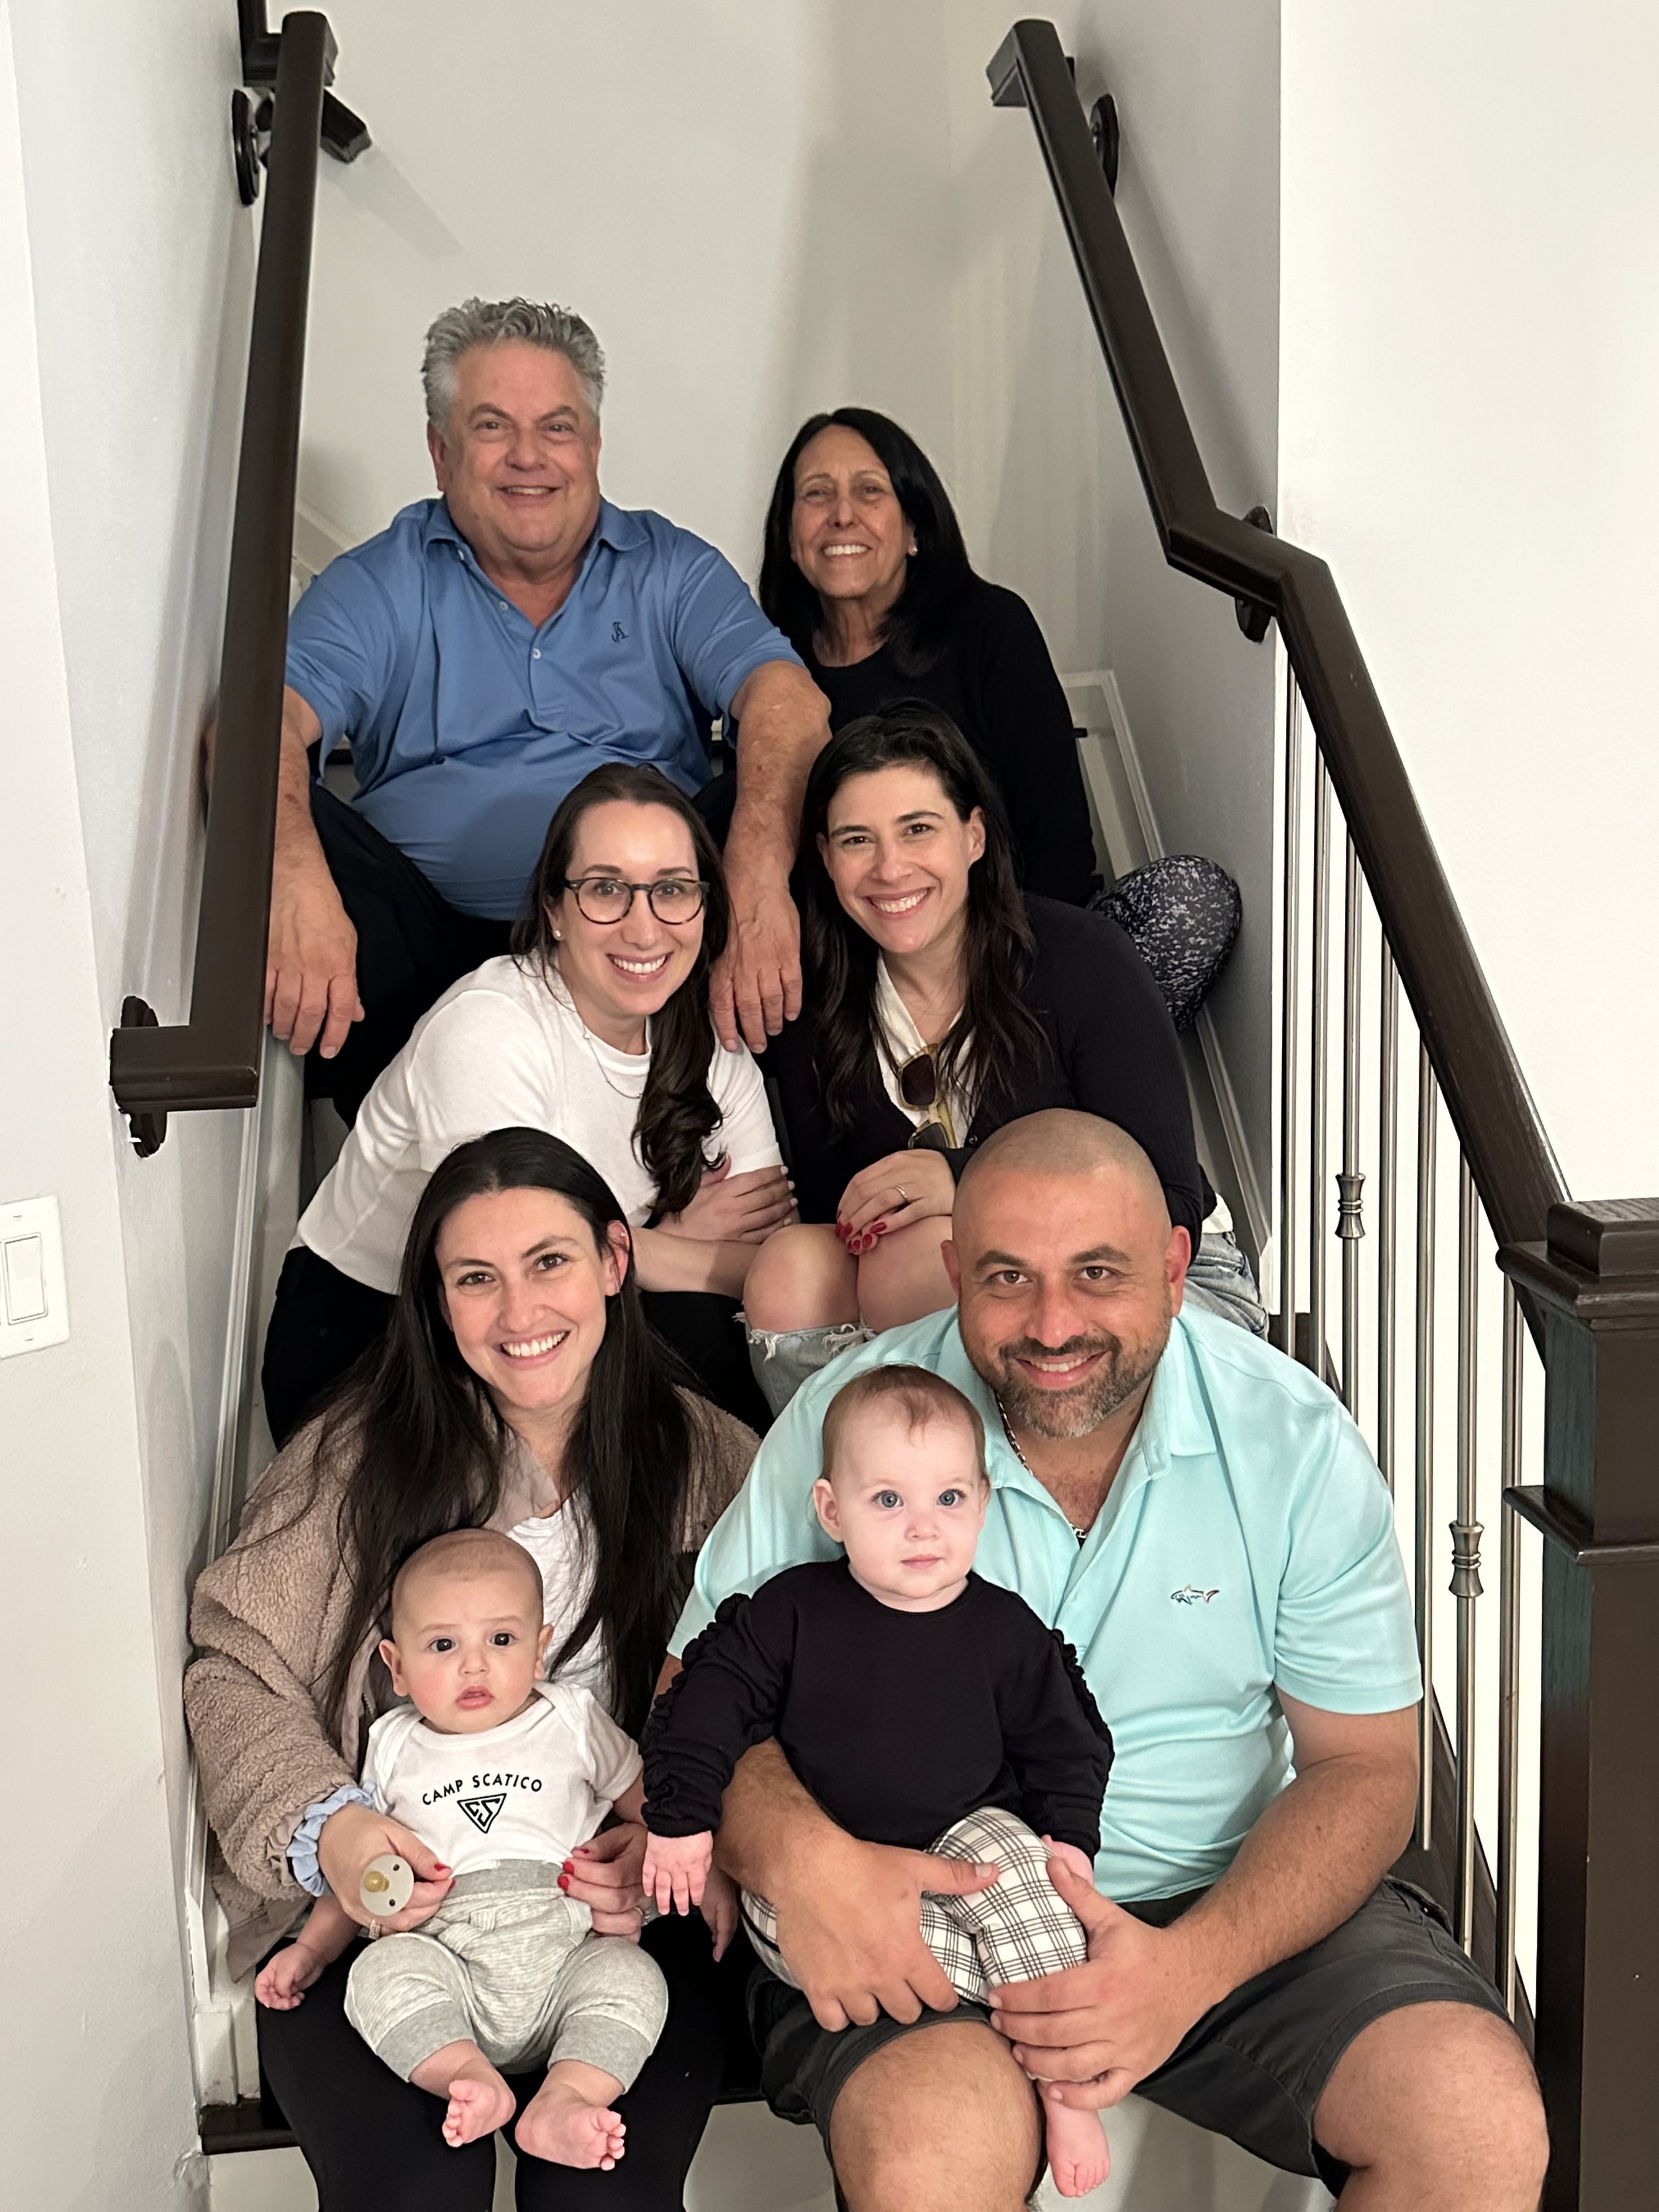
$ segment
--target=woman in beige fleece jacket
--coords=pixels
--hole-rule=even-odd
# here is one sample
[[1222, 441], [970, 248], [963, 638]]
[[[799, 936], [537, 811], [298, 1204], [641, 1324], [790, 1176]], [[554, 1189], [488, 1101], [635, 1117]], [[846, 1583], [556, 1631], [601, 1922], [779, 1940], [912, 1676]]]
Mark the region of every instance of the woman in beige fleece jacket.
[[[251, 1496], [234, 1545], [197, 1583], [185, 1702], [216, 1852], [216, 1882], [230, 1917], [232, 1971], [245, 1973], [325, 1886], [356, 1917], [362, 1869], [380, 1851], [400, 1852], [419, 1876], [412, 1905], [386, 1927], [415, 1928], [438, 1906], [449, 1879], [419, 1838], [376, 1812], [356, 1781], [367, 1724], [392, 1700], [376, 1650], [392, 1574], [410, 1552], [447, 1528], [485, 1525], [511, 1533], [538, 1560], [553, 1632], [550, 1670], [589, 1686], [632, 1734], [641, 1727], [683, 1584], [683, 1566], [741, 1483], [757, 1441], [750, 1431], [684, 1386], [641, 1317], [623, 1212], [604, 1181], [566, 1145], [542, 1132], [513, 1128], [461, 1146], [434, 1174], [412, 1224], [393, 1315], [377, 1365], [289, 1443]], [[439, 2133], [443, 2106], [392, 2074], [356, 2035], [343, 2014], [349, 1954], [319, 1979], [295, 2012], [258, 2012], [261, 2064], [317, 2179], [320, 2212], [485, 2212], [493, 2194], [490, 2139], [451, 2151]], [[646, 1933], [671, 1989], [671, 2012], [657, 2051], [626, 2100], [629, 2157], [614, 2173], [586, 2174], [526, 2160], [519, 2168], [521, 2212], [577, 2212], [601, 2181], [608, 2212], [678, 2212], [684, 2175], [719, 2083], [720, 2045], [714, 1972], [702, 1925], [673, 1917]], [[636, 1934], [640, 1831], [623, 1824], [595, 1838], [569, 1869], [570, 1895], [592, 1906], [599, 1931]]]

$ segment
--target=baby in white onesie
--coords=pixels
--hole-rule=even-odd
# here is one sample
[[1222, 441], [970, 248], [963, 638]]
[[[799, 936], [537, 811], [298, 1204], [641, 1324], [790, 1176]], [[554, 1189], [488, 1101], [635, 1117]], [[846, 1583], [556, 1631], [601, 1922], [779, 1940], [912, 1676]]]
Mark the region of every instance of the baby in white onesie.
[[[417, 1929], [387, 1936], [364, 1947], [350, 1970], [345, 2008], [355, 2027], [396, 2072], [449, 2103], [442, 2132], [457, 2148], [507, 2124], [516, 2100], [502, 2073], [547, 2063], [546, 2077], [514, 2130], [520, 2152], [572, 2166], [611, 2168], [623, 2154], [624, 2127], [611, 2104], [633, 2081], [660, 2034], [668, 1998], [659, 1968], [635, 1942], [592, 1934], [590, 1912], [557, 1887], [562, 1860], [595, 1833], [611, 1807], [637, 1820], [641, 1796], [640, 1753], [585, 1688], [538, 1679], [553, 1630], [544, 1625], [541, 1572], [527, 1551], [501, 1534], [472, 1528], [435, 1539], [406, 1561], [392, 1591], [392, 1637], [380, 1646], [398, 1693], [411, 1701], [382, 1716], [370, 1729], [362, 1780], [380, 1808], [420, 1836], [454, 1876], [441, 1905]], [[325, 1894], [295, 1942], [273, 1955], [255, 1983], [259, 2002], [285, 2010], [362, 1930], [334, 1898]]]

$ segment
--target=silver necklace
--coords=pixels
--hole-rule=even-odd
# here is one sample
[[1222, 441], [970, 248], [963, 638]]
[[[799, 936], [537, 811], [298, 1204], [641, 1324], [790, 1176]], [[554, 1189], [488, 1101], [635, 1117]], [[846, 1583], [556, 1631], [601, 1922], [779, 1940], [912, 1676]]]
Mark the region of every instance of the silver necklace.
[[[1015, 1437], [1000, 1396], [994, 1393], [994, 1398], [1006, 1441], [1022, 1466], [1041, 1484], [1042, 1479], [1036, 1473]], [[1061, 1510], [1080, 1547], [1086, 1542], [1092, 1526], [1092, 1521], [1080, 1527], [1062, 1507]]]
[[[637, 1108], [641, 1102], [641, 1094], [629, 1091], [616, 1082], [604, 1064], [599, 1048], [601, 1042], [589, 1030], [564, 980], [559, 975], [556, 959], [553, 967], [559, 988], [576, 1021], [580, 1036], [603, 1082], [613, 1093]], [[647, 1024], [646, 1050], [636, 1057], [647, 1063], [647, 1076], [651, 1047]]]

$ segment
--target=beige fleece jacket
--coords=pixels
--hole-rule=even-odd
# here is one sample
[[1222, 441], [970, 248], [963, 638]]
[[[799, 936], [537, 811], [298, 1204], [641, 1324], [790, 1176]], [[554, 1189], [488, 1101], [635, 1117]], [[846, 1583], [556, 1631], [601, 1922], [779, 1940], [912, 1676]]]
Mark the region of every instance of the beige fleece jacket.
[[[337, 1448], [329, 1463], [317, 1464], [320, 1422], [299, 1431], [250, 1494], [234, 1543], [198, 1578], [190, 1627], [197, 1653], [184, 1677], [185, 1710], [214, 1846], [211, 1876], [230, 1923], [228, 1958], [233, 1977], [241, 1977], [312, 1902], [290, 1874], [286, 1850], [305, 1808], [357, 1778], [368, 1724], [392, 1698], [372, 1635], [354, 1660], [345, 1723], [337, 1739], [326, 1729], [318, 1703], [343, 1627], [351, 1589], [339, 1547], [338, 1516], [351, 1451]], [[688, 1490], [682, 1548], [695, 1553], [742, 1483], [758, 1443], [751, 1431], [699, 1398], [690, 1398], [702, 1446]]]

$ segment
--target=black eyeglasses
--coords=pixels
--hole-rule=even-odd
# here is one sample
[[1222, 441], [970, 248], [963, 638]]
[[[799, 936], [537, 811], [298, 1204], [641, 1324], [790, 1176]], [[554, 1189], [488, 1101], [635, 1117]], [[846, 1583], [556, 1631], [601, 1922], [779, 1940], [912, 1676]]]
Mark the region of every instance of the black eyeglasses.
[[591, 922], [601, 926], [620, 923], [631, 910], [635, 895], [643, 894], [658, 921], [669, 925], [689, 922], [702, 910], [708, 889], [705, 880], [666, 876], [648, 883], [631, 883], [604, 876], [592, 876], [580, 879], [568, 879], [562, 887], [574, 894], [580, 912]]

